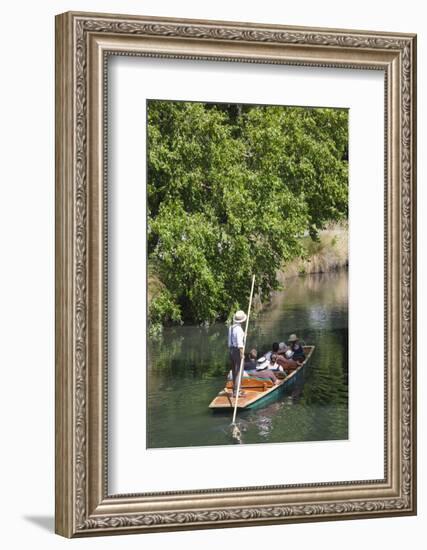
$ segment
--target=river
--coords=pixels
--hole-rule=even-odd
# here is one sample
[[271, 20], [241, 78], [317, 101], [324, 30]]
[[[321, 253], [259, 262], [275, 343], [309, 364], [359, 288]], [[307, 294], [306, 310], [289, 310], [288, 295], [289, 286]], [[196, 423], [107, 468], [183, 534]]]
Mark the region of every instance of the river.
[[[247, 349], [255, 348], [266, 352], [274, 341], [284, 341], [292, 333], [296, 333], [307, 344], [314, 344], [316, 348], [297, 384], [279, 400], [258, 410], [238, 412], [242, 443], [267, 443], [336, 440], [348, 439], [348, 271], [289, 278], [284, 289], [273, 296], [271, 304], [256, 316], [249, 326]], [[227, 347], [227, 327], [223, 324], [216, 324], [206, 327], [184, 326], [164, 329], [162, 339], [149, 341], [148, 350], [149, 358], [147, 400], [147, 448], [222, 445], [235, 443], [231, 436], [229, 413], [214, 414], [208, 407], [211, 400], [224, 386], [225, 374], [229, 370]]]

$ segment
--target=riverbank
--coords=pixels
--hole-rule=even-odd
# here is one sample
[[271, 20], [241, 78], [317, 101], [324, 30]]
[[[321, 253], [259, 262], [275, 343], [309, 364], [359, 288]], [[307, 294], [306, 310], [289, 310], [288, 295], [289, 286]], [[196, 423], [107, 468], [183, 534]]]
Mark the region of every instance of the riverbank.
[[[349, 255], [348, 242], [348, 224], [332, 224], [320, 232], [318, 240], [314, 241], [308, 236], [303, 237], [301, 242], [303, 249], [301, 256], [284, 265], [276, 274], [277, 279], [281, 286], [285, 286], [285, 282], [291, 278], [314, 274], [334, 272], [347, 268]], [[157, 275], [153, 266], [149, 264], [148, 275], [148, 302], [150, 310], [150, 335], [154, 336], [162, 332], [162, 319], [166, 312], [171, 322], [179, 322], [179, 311], [167, 289]], [[261, 311], [270, 301], [261, 302], [259, 296], [255, 296], [253, 308], [255, 312]]]
[[282, 267], [282, 268], [277, 274], [278, 281], [283, 284], [286, 279], [297, 276], [302, 276], [307, 274], [326, 273], [348, 268], [349, 253], [348, 242], [348, 228], [347, 224], [334, 224], [320, 232], [318, 241], [314, 241], [308, 236], [303, 238], [304, 255], [300, 258], [297, 258]]
[[[282, 287], [286, 287], [291, 279], [308, 275], [320, 274], [338, 272], [341, 270], [348, 269], [349, 256], [348, 237], [348, 224], [332, 224], [320, 232], [318, 241], [313, 241], [309, 236], [303, 237], [302, 241], [303, 249], [303, 255], [283, 265], [281, 269], [277, 271], [277, 279]], [[262, 302], [257, 294], [254, 298], [253, 309], [255, 313], [259, 313], [272, 303], [268, 300]]]

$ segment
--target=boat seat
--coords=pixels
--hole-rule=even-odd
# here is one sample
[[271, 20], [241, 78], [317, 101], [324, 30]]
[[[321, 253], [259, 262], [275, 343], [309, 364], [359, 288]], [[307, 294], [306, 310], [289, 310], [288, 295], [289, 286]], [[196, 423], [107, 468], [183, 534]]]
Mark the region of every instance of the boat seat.
[[[274, 386], [273, 381], [262, 378], [250, 377], [246, 377], [242, 379], [241, 386], [242, 389], [250, 389], [256, 391], [264, 391]], [[232, 389], [233, 385], [231, 380], [228, 380], [226, 386], [227, 389]]]

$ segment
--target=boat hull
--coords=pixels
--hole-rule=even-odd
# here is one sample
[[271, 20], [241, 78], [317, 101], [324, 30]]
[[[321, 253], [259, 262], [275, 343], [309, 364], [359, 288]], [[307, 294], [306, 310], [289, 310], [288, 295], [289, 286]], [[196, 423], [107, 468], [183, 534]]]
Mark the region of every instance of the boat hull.
[[[304, 350], [306, 357], [305, 361], [278, 384], [271, 387], [258, 388], [242, 387], [245, 395], [238, 398], [237, 407], [238, 410], [251, 410], [263, 407], [276, 400], [282, 396], [285, 392], [293, 387], [302, 374], [305, 366], [310, 358], [315, 348], [314, 346], [304, 346]], [[226, 388], [216, 396], [210, 404], [209, 408], [214, 411], [225, 411], [235, 408], [235, 398], [231, 397], [231, 392]]]

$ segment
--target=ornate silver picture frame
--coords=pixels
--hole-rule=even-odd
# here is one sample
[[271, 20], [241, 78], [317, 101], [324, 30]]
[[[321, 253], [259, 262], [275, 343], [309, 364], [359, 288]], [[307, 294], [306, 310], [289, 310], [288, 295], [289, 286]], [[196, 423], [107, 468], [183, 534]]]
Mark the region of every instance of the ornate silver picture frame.
[[[56, 436], [56, 533], [70, 537], [259, 525], [296, 522], [411, 515], [416, 513], [416, 58], [416, 35], [409, 34], [291, 27], [230, 22], [186, 20], [69, 12], [56, 17]], [[107, 59], [111, 55], [196, 59], [208, 63], [215, 61], [280, 64], [384, 71], [385, 84], [384, 109], [385, 134], [384, 153], [385, 179], [385, 375], [384, 478], [357, 481], [270, 486], [253, 486], [241, 488], [117, 495], [108, 493], [108, 431], [106, 307], [106, 176]]]

